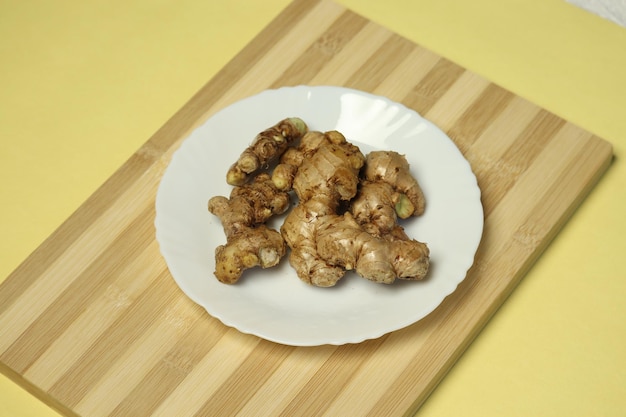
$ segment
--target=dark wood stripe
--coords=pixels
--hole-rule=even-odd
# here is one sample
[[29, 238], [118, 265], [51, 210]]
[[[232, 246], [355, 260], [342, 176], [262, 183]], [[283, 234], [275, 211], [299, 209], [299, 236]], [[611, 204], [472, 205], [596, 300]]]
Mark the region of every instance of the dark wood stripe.
[[362, 17], [347, 10], [336, 20], [324, 34], [313, 43], [301, 56], [296, 58], [293, 63], [269, 88], [276, 88], [285, 86], [305, 84], [317, 75], [322, 68], [338, 53], [342, 50], [349, 41], [366, 25], [368, 21]]
[[190, 329], [162, 359], [137, 385], [115, 409], [110, 415], [112, 417], [148, 415], [152, 414], [163, 401], [168, 397], [193, 369], [209, 352], [226, 332], [229, 328], [205, 314], [204, 310], [198, 306], [198, 318]]
[[168, 270], [164, 270], [159, 274], [154, 283], [143, 292], [129, 307], [126, 314], [114, 321], [92, 344], [81, 357], [77, 358], [73, 366], [64, 373], [49, 391], [51, 395], [73, 407], [88, 393], [110, 367], [126, 350], [136, 340], [148, 330], [153, 323], [161, 319], [164, 311], [176, 298], [181, 296], [181, 291], [172, 280]]
[[388, 336], [384, 336], [377, 339], [367, 341], [354, 345], [343, 345], [338, 347], [306, 384], [294, 397], [288, 406], [280, 413], [281, 417], [288, 417], [296, 415], [322, 415], [328, 408], [364, 362], [378, 349]]
[[244, 361], [203, 405], [196, 413], [196, 417], [213, 416], [232, 416], [236, 414], [268, 379], [284, 360], [296, 347], [287, 346], [261, 340], [255, 348]]
[[69, 285], [67, 289], [46, 308], [42, 313], [15, 341], [3, 354], [0, 358], [8, 363], [18, 371], [25, 372], [28, 368], [72, 323], [96, 298], [100, 297], [110, 283], [117, 278], [126, 264], [137, 256], [140, 251], [146, 248], [153, 239], [153, 226], [151, 221], [154, 217], [154, 205], [150, 204], [143, 211], [108, 247], [104, 249], [98, 257]]
[[420, 114], [426, 114], [431, 107], [435, 104], [463, 73], [465, 69], [458, 65], [442, 57], [435, 65], [417, 85], [412, 88], [402, 100], [402, 103], [415, 110]]
[[[519, 136], [508, 150], [503, 154], [502, 159], [510, 164], [516, 164], [516, 166], [526, 168], [532, 163], [545, 147], [550, 139], [566, 124], [565, 120], [545, 110], [541, 110], [536, 117], [534, 122]], [[537, 140], [537, 138], [542, 138], [542, 140]]]
[[355, 73], [347, 80], [345, 86], [366, 91], [373, 91], [406, 57], [411, 51], [416, 48], [414, 44], [394, 33], [365, 63], [361, 68], [357, 69]]
[[512, 93], [494, 84], [489, 84], [485, 90], [461, 116], [447, 133], [464, 154], [480, 135], [501, 113], [514, 96]]
[[[587, 138], [580, 138], [579, 140], [585, 140], [584, 144], [574, 157], [569, 158], [568, 164], [551, 183], [550, 187], [538, 201], [527, 220], [523, 222], [514, 236], [516, 240], [524, 242], [525, 232], [529, 235], [530, 246], [533, 250], [528, 267], [535, 261], [543, 250], [547, 246], [570, 217], [610, 165], [612, 149], [608, 143], [597, 140], [593, 135], [589, 134]], [[563, 211], [554, 210], [555, 206], [559, 205], [561, 201], [572, 201], [567, 210]], [[582, 184], [581, 190], [576, 190], [575, 184]], [[519, 239], [521, 233], [523, 239]]]
[[514, 185], [517, 180], [528, 168], [537, 156], [565, 123], [564, 120], [545, 110], [541, 110], [498, 161], [484, 162], [481, 166], [478, 177], [479, 184], [483, 195], [482, 200], [486, 218]]

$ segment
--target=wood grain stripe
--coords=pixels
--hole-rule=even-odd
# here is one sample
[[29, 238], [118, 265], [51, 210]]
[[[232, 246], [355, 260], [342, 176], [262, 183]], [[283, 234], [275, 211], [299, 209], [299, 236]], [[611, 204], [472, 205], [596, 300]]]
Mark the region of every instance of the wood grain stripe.
[[214, 394], [208, 398], [200, 410], [196, 411], [195, 416], [223, 415], [228, 416], [234, 415], [242, 408], [244, 403], [258, 390], [278, 367], [279, 365], [294, 348], [265, 341], [261, 341], [255, 349]]
[[273, 83], [269, 88], [277, 88], [282, 86], [297, 85], [302, 84], [304, 80], [310, 80], [338, 54], [342, 51], [346, 44], [367, 24], [367, 20], [355, 14], [346, 11], [335, 20], [330, 27], [287, 68], [278, 80]]
[[380, 85], [383, 81], [407, 56], [415, 46], [407, 40], [397, 35], [393, 34], [372, 56], [345, 82], [345, 86], [360, 89], [366, 91], [371, 91]]
[[171, 277], [168, 271], [163, 271], [157, 278], [158, 284], [150, 286], [128, 309], [126, 314], [114, 322], [89, 348], [59, 379], [50, 389], [50, 395], [61, 398], [73, 407], [85, 396], [104, 375], [112, 364], [116, 362], [133, 342], [144, 334], [156, 320], [163, 317], [163, 313], [174, 299], [180, 295], [180, 290], [171, 281]]
[[489, 84], [465, 111], [462, 115], [450, 129], [446, 129], [447, 133], [454, 141], [462, 152], [465, 154], [482, 133], [486, 129], [493, 124], [493, 122], [506, 107], [513, 97], [513, 94], [494, 84]]
[[[25, 372], [28, 368], [56, 339], [60, 333], [64, 332], [71, 324], [94, 299], [101, 292], [117, 277], [127, 262], [137, 256], [138, 251], [142, 249], [152, 240], [152, 223], [146, 220], [153, 218], [154, 206], [148, 206], [140, 216], [94, 260], [66, 290], [55, 299], [46, 309], [20, 336], [7, 350], [2, 356], [2, 360], [12, 364], [15, 369]], [[80, 304], [73, 301], [80, 300]], [[37, 337], [33, 338], [34, 333]]]
[[[577, 132], [571, 134], [580, 136], [578, 140], [583, 145], [579, 147], [575, 158], [570, 159], [568, 164], [558, 177], [552, 183], [551, 189], [546, 192], [546, 204], [538, 205], [533, 213], [533, 219], [529, 219], [519, 228], [514, 237], [517, 240], [521, 240], [536, 246], [534, 255], [530, 261], [534, 261], [550, 242], [563, 225], [590, 191], [611, 162], [612, 147], [607, 142], [599, 141], [599, 137], [577, 130]], [[575, 202], [569, 209], [564, 212], [555, 208], [564, 200], [571, 200]], [[576, 194], [573, 190], [572, 184], [584, 184], [582, 193]]]
[[345, 345], [340, 347], [330, 356], [302, 389], [279, 415], [287, 417], [300, 413], [304, 415], [321, 415], [334, 401], [344, 387], [358, 369], [381, 344], [385, 340], [386, 336], [377, 339], [364, 342], [358, 345]]
[[[196, 320], [190, 330], [184, 337], [177, 341], [174, 347], [156, 363], [154, 367], [131, 389], [124, 392], [125, 398], [110, 415], [115, 416], [133, 416], [153, 413], [187, 376], [196, 365], [214, 346], [228, 329], [216, 320], [212, 320], [203, 315], [200, 319]], [[96, 406], [96, 397], [92, 402], [92, 409], [78, 407], [84, 411], [84, 415], [96, 416], [96, 413], [100, 413], [101, 408]]]
[[[81, 400], [76, 406], [83, 414], [96, 417], [110, 415], [115, 415], [121, 411], [130, 409], [136, 404], [132, 401], [124, 401], [130, 393], [137, 390], [137, 384], [145, 381], [151, 370], [160, 363], [163, 359], [203, 317], [199, 312], [200, 308], [180, 293], [177, 298], [171, 301], [163, 313], [161, 319], [156, 321], [139, 337], [127, 346], [123, 354], [115, 362], [110, 364], [109, 369]], [[143, 408], [154, 407], [158, 404], [159, 398], [150, 394], [151, 402], [142, 404]], [[159, 386], [167, 390], [167, 384], [160, 380]]]
[[78, 317], [71, 324], [64, 332], [59, 332], [57, 339], [51, 345], [25, 372], [25, 376], [30, 379], [39, 381], [40, 386], [46, 390], [54, 384], [59, 376], [66, 372], [76, 359], [85, 353], [86, 349], [94, 343], [97, 338], [121, 316], [123, 315], [136, 298], [152, 284], [157, 276], [165, 271], [166, 267], [158, 250], [158, 244], [153, 240], [145, 250], [122, 271], [110, 285], [99, 294], [97, 299]]
[[166, 417], [181, 414], [181, 409], [184, 410], [183, 415], [195, 415], [200, 408], [204, 406], [207, 398], [214, 396], [216, 391], [228, 380], [231, 375], [246, 359], [261, 341], [256, 337], [240, 333], [233, 328], [227, 330], [217, 343], [213, 347], [192, 370], [188, 375], [158, 407], [152, 414], [156, 417]]
[[[481, 96], [490, 84], [487, 80], [472, 73], [465, 71], [459, 75], [459, 76], [428, 110], [423, 116], [429, 120], [446, 133], [450, 132], [468, 110]], [[457, 138], [451, 137], [459, 149], [463, 151], [461, 140], [465, 139], [462, 136]]]
[[[483, 161], [483, 167], [489, 167], [482, 177], [480, 184], [484, 191], [483, 205], [486, 217], [488, 216], [521, 175], [526, 171], [534, 159], [564, 124], [563, 120], [545, 111], [540, 111], [503, 154], [497, 159], [490, 161]], [[533, 147], [530, 153], [522, 157], [518, 155], [524, 149]], [[541, 143], [537, 143], [533, 138], [542, 138]]]
[[492, 120], [490, 125], [486, 128], [474, 142], [470, 148], [465, 152], [465, 156], [472, 162], [476, 159], [474, 165], [478, 176], [482, 177], [480, 158], [484, 157], [489, 160], [495, 160], [500, 159], [511, 145], [533, 121], [540, 111], [538, 107], [525, 100], [515, 96], [507, 103], [497, 117]]
[[[409, 364], [419, 358], [426, 342], [435, 329], [437, 314], [433, 313], [419, 322], [419, 326], [414, 325], [389, 334], [379, 347], [372, 353], [367, 361], [363, 363], [338, 394], [336, 399], [328, 407], [323, 415], [329, 417], [342, 415], [367, 415], [376, 404]], [[420, 379], [417, 375], [413, 384], [419, 383]], [[394, 366], [390, 368], [390, 361], [393, 361]], [[358, 402], [354, 402], [354, 398], [359, 398]]]
[[454, 83], [464, 72], [463, 68], [442, 57], [431, 69], [419, 83], [408, 92], [402, 100], [404, 104], [415, 110], [420, 114], [425, 115], [428, 111]]
[[[545, 181], [544, 174], [551, 178], [559, 178], [563, 170], [568, 166], [569, 158], [585, 147], [586, 138], [589, 134], [585, 132], [573, 132], [570, 125], [566, 123], [561, 128], [545, 146], [544, 150], [520, 176], [515, 183], [487, 216], [489, 229], [481, 244], [481, 268], [508, 275], [516, 272], [520, 262], [510, 257], [512, 256], [525, 260], [525, 252], [511, 251], [511, 246], [516, 244], [513, 236], [518, 229], [528, 221], [539, 200], [542, 202], [551, 198], [549, 191], [552, 186], [553, 181]], [[537, 195], [537, 199], [525, 199], [520, 196], [530, 194]], [[577, 139], [572, 142], [567, 140], [573, 133]], [[497, 265], [490, 265], [495, 261]], [[532, 169], [538, 167], [542, 169]]]
[[275, 416], [288, 406], [292, 399], [297, 395], [329, 358], [337, 348], [333, 346], [326, 345], [310, 349], [295, 349], [290, 353], [266, 382], [249, 400], [237, 414], [239, 416], [262, 415]]
[[[365, 26], [350, 39], [343, 49], [333, 56], [324, 67], [320, 68], [317, 74], [308, 81], [312, 85], [344, 85], [354, 72], [356, 68], [360, 68], [370, 56], [386, 42], [393, 33], [375, 24], [369, 22]], [[354, 53], [355, 50], [363, 53]], [[305, 80], [300, 80], [301, 83], [305, 83]]]
[[[392, 100], [402, 102], [406, 95], [407, 85], [413, 86], [419, 83], [432, 69], [441, 58], [429, 50], [418, 46], [412, 49], [404, 60], [396, 66], [389, 76], [380, 83], [373, 92], [387, 97]], [[397, 80], [403, 80], [402, 84]]]

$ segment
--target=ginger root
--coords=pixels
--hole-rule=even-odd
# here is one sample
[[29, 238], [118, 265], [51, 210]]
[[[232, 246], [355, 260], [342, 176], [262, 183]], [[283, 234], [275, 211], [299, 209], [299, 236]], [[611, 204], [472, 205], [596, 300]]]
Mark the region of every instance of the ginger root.
[[423, 214], [425, 207], [425, 201], [423, 193], [416, 179], [411, 175], [409, 164], [404, 156], [394, 151], [372, 151], [367, 156], [363, 177], [365, 181], [389, 184], [393, 189], [393, 193], [385, 192], [381, 194], [387, 194], [392, 197], [396, 214], [402, 219]]
[[[370, 234], [383, 239], [390, 243], [386, 249], [396, 253], [394, 260], [393, 268], [398, 278], [416, 280], [424, 278], [429, 268], [429, 250], [426, 244], [419, 242], [408, 237], [402, 226], [398, 224], [398, 218], [405, 219], [411, 216], [419, 216], [424, 212], [425, 204], [423, 193], [416, 179], [410, 174], [409, 165], [404, 156], [394, 151], [374, 151], [367, 154], [363, 178], [357, 196], [352, 200], [349, 211], [354, 217], [354, 221]], [[389, 278], [383, 278], [384, 283]]]
[[289, 193], [276, 189], [269, 174], [261, 173], [256, 176], [252, 182], [233, 188], [229, 198], [222, 196], [216, 196], [211, 198], [208, 203], [208, 210], [219, 218], [223, 226], [227, 241], [225, 245], [218, 246], [215, 251], [216, 267], [215, 274], [219, 281], [230, 284], [237, 282], [241, 276], [244, 270], [257, 266], [265, 268], [277, 265], [286, 252], [286, 245], [281, 235], [278, 231], [268, 228], [264, 223], [274, 215], [283, 213], [288, 209], [290, 202]]
[[[301, 203], [290, 212], [281, 228], [281, 232], [291, 250], [289, 260], [301, 280], [314, 285], [326, 287], [335, 285], [344, 275], [347, 270], [353, 270], [361, 276], [375, 282], [392, 283], [396, 278], [422, 279], [428, 270], [429, 251], [425, 244], [409, 239], [401, 228], [396, 223], [396, 207], [405, 216], [408, 211], [412, 215], [425, 207], [419, 199], [421, 191], [408, 172], [408, 163], [398, 155], [374, 155], [367, 160], [356, 146], [349, 143], [341, 133], [332, 131], [327, 133], [309, 132], [302, 138], [300, 146], [284, 154], [272, 177], [278, 188], [285, 189], [292, 187]], [[351, 212], [339, 213], [341, 204], [352, 200], [359, 190], [359, 172], [365, 163], [365, 176], [373, 186], [364, 186], [371, 191], [361, 192]], [[383, 164], [387, 169], [379, 170], [377, 166], [367, 166], [368, 161]], [[379, 212], [389, 212], [383, 221]], [[369, 196], [370, 192], [374, 193], [376, 198]]]
[[281, 228], [281, 232], [291, 250], [289, 261], [301, 280], [317, 286], [333, 286], [345, 273], [345, 269], [340, 265], [330, 265], [317, 251], [317, 230], [323, 218], [335, 217], [341, 201], [347, 201], [354, 197], [357, 191], [359, 171], [366, 159], [357, 147], [349, 143], [341, 133], [334, 131], [324, 133], [313, 131], [304, 135], [298, 148], [293, 148], [282, 157], [272, 176], [274, 182], [282, 189], [293, 189], [301, 202], [289, 213]]
[[[350, 270], [371, 281], [390, 284], [397, 278], [415, 280], [423, 279], [429, 268], [429, 250], [427, 245], [408, 237], [398, 220], [421, 215], [425, 208], [424, 196], [418, 182], [412, 177], [406, 157], [392, 151], [375, 151], [366, 156], [338, 131], [309, 131], [305, 122], [297, 118], [288, 118], [259, 134], [251, 146], [245, 150], [228, 171], [227, 182], [235, 186], [229, 198], [219, 196], [209, 199], [209, 211], [220, 218], [226, 235], [227, 244], [216, 247], [216, 277], [223, 283], [236, 283], [244, 270], [256, 266], [265, 268], [277, 265], [290, 247], [289, 261], [301, 280], [312, 285], [324, 287], [333, 286]], [[288, 213], [279, 232], [264, 225], [268, 219], [288, 210], [290, 191], [294, 191], [300, 203]], [[271, 175], [259, 171], [279, 159]]]
[[[317, 250], [320, 256], [330, 265], [339, 265], [348, 270], [354, 269], [357, 274], [374, 282], [389, 284], [394, 282], [396, 278], [415, 280], [422, 279], [426, 274], [429, 264], [429, 252], [427, 246], [420, 242], [389, 233], [384, 236], [377, 236], [368, 232], [357, 223], [350, 212], [346, 212], [343, 216], [328, 217], [320, 226], [317, 235]], [[400, 229], [393, 232], [400, 233]]]
[[289, 146], [307, 132], [308, 128], [306, 124], [302, 119], [293, 117], [294, 118], [287, 118], [258, 134], [253, 141], [251, 145], [242, 152], [239, 158], [230, 168], [227, 173], [226, 179], [228, 184], [236, 186], [245, 184], [250, 178], [252, 174], [265, 167], [270, 163], [282, 155]]

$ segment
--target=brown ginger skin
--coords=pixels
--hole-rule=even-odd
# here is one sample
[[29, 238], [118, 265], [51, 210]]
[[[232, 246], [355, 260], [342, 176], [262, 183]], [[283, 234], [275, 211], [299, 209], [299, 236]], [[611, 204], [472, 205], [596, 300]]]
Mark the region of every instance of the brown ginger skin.
[[425, 207], [425, 199], [422, 191], [416, 179], [411, 175], [409, 164], [404, 156], [394, 151], [374, 151], [367, 154], [363, 177], [365, 181], [381, 183], [385, 183], [391, 186], [393, 191], [389, 194], [393, 201], [396, 213], [402, 219], [423, 214]]
[[[284, 154], [273, 175], [273, 179], [278, 188], [285, 189], [293, 187], [301, 203], [291, 211], [280, 230], [291, 250], [290, 261], [301, 280], [314, 285], [327, 287], [335, 285], [347, 270], [354, 270], [360, 275], [375, 282], [392, 283], [396, 278], [419, 279], [425, 275], [428, 268], [428, 248], [422, 243], [409, 239], [402, 230], [389, 230], [382, 234], [376, 229], [369, 230], [358, 223], [350, 212], [340, 215], [337, 211], [342, 201], [350, 201], [356, 195], [359, 183], [359, 172], [366, 160], [358, 148], [350, 143], [338, 132], [309, 132], [302, 138], [300, 147]], [[396, 193], [391, 185], [387, 184], [378, 191], [383, 193], [380, 197], [394, 213]], [[374, 177], [384, 175], [374, 170]], [[395, 224], [396, 217], [393, 213], [391, 223]], [[393, 177], [385, 174], [396, 182], [398, 175]], [[365, 216], [373, 216], [371, 209]], [[388, 166], [394, 166], [392, 160]], [[416, 210], [411, 208], [411, 214]]]
[[286, 244], [278, 231], [269, 228], [263, 224], [272, 216], [283, 213], [288, 209], [290, 201], [288, 193], [278, 190], [274, 185], [269, 174], [261, 173], [256, 176], [252, 182], [233, 188], [229, 198], [222, 196], [216, 196], [211, 198], [208, 203], [208, 208], [210, 212], [220, 218], [227, 240], [226, 244], [218, 246], [215, 251], [216, 267], [215, 274], [219, 281], [230, 284], [237, 282], [241, 276], [244, 270], [257, 266], [265, 268], [277, 265], [286, 252]]
[[[349, 211], [354, 216], [354, 220], [369, 233], [390, 242], [390, 247], [399, 250], [397, 264], [402, 266], [396, 270], [398, 278], [416, 280], [424, 278], [429, 268], [429, 250], [426, 244], [417, 241], [408, 237], [403, 228], [398, 223], [398, 217], [403, 219], [413, 216], [419, 216], [424, 212], [425, 204], [423, 193], [416, 179], [411, 175], [408, 163], [403, 155], [393, 151], [375, 151], [368, 154], [358, 195], [352, 200]], [[404, 252], [413, 254], [405, 256]]]
[[357, 274], [374, 282], [389, 284], [394, 282], [396, 278], [415, 280], [422, 279], [427, 273], [429, 266], [429, 254], [428, 247], [424, 244], [408, 238], [400, 238], [401, 229], [384, 236], [376, 236], [366, 231], [354, 218], [349, 211], [341, 216], [326, 217], [318, 229], [317, 238], [317, 250], [322, 258], [330, 265], [340, 265], [347, 270], [354, 269]]
[[334, 131], [323, 133], [314, 131], [306, 133], [302, 138], [299, 147], [285, 153], [273, 174], [273, 182], [285, 190], [293, 189], [301, 202], [289, 214], [280, 230], [291, 250], [289, 261], [301, 280], [310, 284], [323, 287], [333, 286], [345, 273], [345, 269], [340, 265], [331, 265], [318, 254], [317, 247], [316, 234], [321, 219], [328, 216], [335, 216], [341, 201], [348, 201], [356, 195], [358, 183], [358, 173], [366, 159], [357, 147], [349, 143], [341, 133]]
[[308, 128], [305, 122], [299, 118], [291, 117], [293, 118], [287, 118], [258, 134], [253, 141], [251, 145], [242, 152], [238, 160], [229, 168], [226, 178], [228, 184], [236, 186], [245, 184], [250, 179], [253, 174], [266, 167], [282, 155], [291, 144], [307, 132]]

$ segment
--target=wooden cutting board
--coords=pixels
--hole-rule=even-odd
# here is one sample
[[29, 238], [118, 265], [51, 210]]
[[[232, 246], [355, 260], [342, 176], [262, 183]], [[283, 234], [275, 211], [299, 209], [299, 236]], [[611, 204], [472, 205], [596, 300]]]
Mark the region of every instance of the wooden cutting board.
[[[613, 148], [605, 141], [440, 56], [393, 33], [328, 0], [312, 1], [296, 0], [191, 99], [0, 286], [0, 366], [3, 372], [65, 415], [100, 416], [365, 415], [400, 415], [415, 411], [513, 289], [610, 164]], [[346, 86], [383, 95], [411, 107], [446, 131], [471, 163], [483, 193], [486, 226], [475, 264], [460, 287], [425, 319], [404, 329], [361, 344], [304, 348], [279, 345], [227, 328], [192, 302], [177, 288], [159, 252], [154, 233], [154, 204], [156, 188], [172, 154], [193, 128], [224, 106], [268, 88], [297, 84]]]

